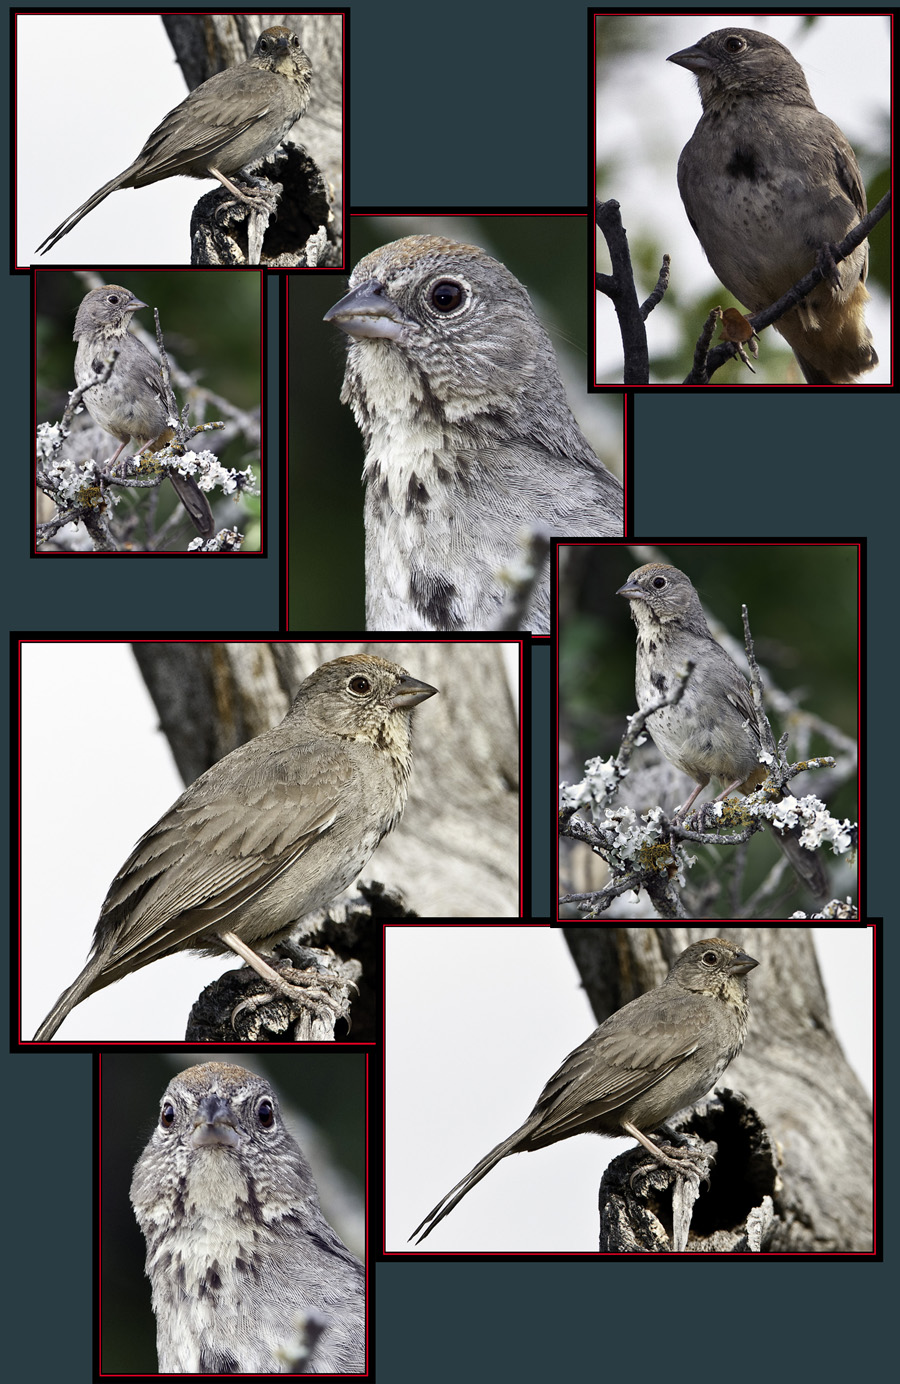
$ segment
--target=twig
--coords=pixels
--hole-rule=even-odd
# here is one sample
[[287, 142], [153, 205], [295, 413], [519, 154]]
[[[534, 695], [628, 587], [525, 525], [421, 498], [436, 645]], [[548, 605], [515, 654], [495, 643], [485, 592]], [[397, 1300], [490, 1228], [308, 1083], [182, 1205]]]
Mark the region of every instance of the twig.
[[[773, 304], [747, 318], [755, 333], [759, 333], [765, 327], [774, 323], [798, 305], [827, 275], [828, 270], [823, 264], [818, 263]], [[837, 245], [829, 247], [833, 263], [837, 264], [849, 256], [867, 237], [876, 224], [884, 217], [891, 205], [891, 193], [887, 192], [879, 202]], [[692, 370], [683, 384], [708, 384], [713, 373], [737, 354], [737, 343], [724, 342], [706, 354], [698, 366], [699, 340]]]
[[640, 307], [641, 318], [645, 321], [651, 312], [659, 303], [669, 287], [671, 258], [670, 254], [663, 254], [662, 264], [655, 288]]

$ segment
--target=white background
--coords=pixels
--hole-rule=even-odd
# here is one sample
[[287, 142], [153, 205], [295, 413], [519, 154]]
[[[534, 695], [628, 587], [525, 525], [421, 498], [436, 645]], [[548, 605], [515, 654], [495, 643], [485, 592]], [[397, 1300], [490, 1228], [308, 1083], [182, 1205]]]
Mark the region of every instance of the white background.
[[129, 188], [113, 192], [48, 254], [38, 257], [35, 248], [78, 206], [132, 163], [159, 122], [189, 94], [159, 16], [111, 15], [83, 16], [59, 14], [19, 16], [16, 24], [17, 164], [17, 264], [190, 264], [190, 214], [199, 197], [219, 186], [213, 179], [171, 178], [141, 189]]
[[[22, 1034], [29, 1039], [59, 993], [77, 977], [86, 960], [95, 923], [108, 888], [136, 842], [184, 789], [165, 737], [159, 729], [156, 713], [128, 644], [108, 644], [28, 645], [23, 658], [22, 893]], [[237, 963], [237, 957], [203, 958], [184, 953], [157, 962], [84, 1000], [67, 1018], [58, 1037], [73, 1040], [176, 1040], [183, 1037], [188, 1010], [204, 986]]]

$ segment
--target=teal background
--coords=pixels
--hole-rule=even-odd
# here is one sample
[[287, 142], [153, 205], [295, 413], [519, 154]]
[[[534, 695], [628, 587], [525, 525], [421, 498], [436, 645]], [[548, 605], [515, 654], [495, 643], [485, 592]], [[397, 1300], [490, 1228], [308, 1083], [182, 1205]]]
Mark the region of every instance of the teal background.
[[[784, 1377], [854, 1377], [861, 1363], [859, 1322], [881, 1347], [892, 1315], [883, 1266], [844, 1264], [819, 1273], [804, 1263], [669, 1261], [641, 1258], [628, 1261], [391, 1264], [378, 1266], [378, 1363], [392, 1383], [456, 1380], [460, 1374], [539, 1381], [641, 1373], [686, 1354], [741, 1382], [759, 1373], [759, 1352], [774, 1353]], [[514, 7], [460, 0], [451, 8], [383, 0], [355, 5], [351, 28], [352, 197], [378, 206], [585, 205], [589, 200], [587, 11], [577, 0]], [[870, 911], [885, 912], [895, 851], [888, 801], [896, 670], [896, 404], [893, 397], [842, 393], [740, 398], [717, 391], [702, 402], [669, 393], [636, 401], [639, 531], [654, 536], [866, 534], [870, 542], [864, 608], [864, 717], [879, 733], [880, 758], [867, 792]], [[5, 1354], [11, 1376], [36, 1381], [93, 1379], [93, 1124], [90, 1056], [55, 1051], [4, 1058], [7, 1303]], [[29, 278], [0, 276], [6, 336], [3, 350], [6, 536], [0, 559], [9, 626], [21, 629], [259, 629], [276, 624], [280, 576], [275, 562], [205, 563], [186, 574], [182, 558], [157, 563], [151, 571], [120, 559], [111, 574], [102, 563], [30, 562]], [[97, 735], [108, 753], [125, 752], [128, 718], [98, 698]], [[269, 447], [278, 447], [277, 358], [270, 350]], [[545, 796], [535, 818], [538, 839], [553, 846]], [[271, 555], [279, 551], [275, 487], [269, 487]], [[61, 774], [84, 729], [74, 726], [60, 749]], [[896, 1057], [896, 1028], [889, 1015], [885, 1050]], [[881, 1112], [888, 1138], [896, 1134], [890, 1105]], [[549, 658], [541, 704], [551, 713]], [[629, 1274], [656, 1270], [663, 1278], [637, 1281]], [[0, 107], [0, 121], [8, 122], [15, 98]], [[9, 263], [8, 222], [3, 223], [5, 262]], [[704, 1310], [703, 1285], [716, 1288]]]

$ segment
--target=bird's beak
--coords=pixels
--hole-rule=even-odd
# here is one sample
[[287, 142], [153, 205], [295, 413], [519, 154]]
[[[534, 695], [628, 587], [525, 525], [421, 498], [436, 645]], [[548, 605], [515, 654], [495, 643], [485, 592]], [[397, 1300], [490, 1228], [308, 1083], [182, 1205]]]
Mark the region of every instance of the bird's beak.
[[713, 64], [709, 56], [697, 47], [690, 47], [668, 57], [667, 60], [683, 67], [695, 73], [699, 71], [711, 68]]
[[621, 595], [627, 599], [639, 599], [643, 598], [643, 592], [636, 582], [630, 580], [617, 590], [616, 594]]
[[400, 680], [389, 699], [391, 706], [396, 709], [408, 709], [422, 702], [439, 691], [435, 688], [408, 675], [404, 675]]
[[404, 329], [415, 326], [384, 294], [384, 285], [376, 279], [370, 279], [353, 289], [326, 313], [323, 320], [332, 322], [352, 337], [397, 340], [401, 339]]

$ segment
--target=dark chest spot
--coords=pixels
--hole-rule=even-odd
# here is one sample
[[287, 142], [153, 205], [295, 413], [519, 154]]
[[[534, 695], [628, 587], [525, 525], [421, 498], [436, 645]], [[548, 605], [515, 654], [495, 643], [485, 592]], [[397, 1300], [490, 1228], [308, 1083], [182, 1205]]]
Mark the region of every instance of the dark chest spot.
[[428, 575], [417, 569], [412, 572], [410, 583], [410, 593], [414, 607], [425, 621], [436, 629], [451, 630], [459, 628], [459, 622], [454, 612], [457, 595], [455, 585], [440, 577]]
[[737, 145], [733, 150], [727, 165], [727, 173], [736, 179], [742, 179], [752, 182], [758, 181], [762, 173], [753, 147]]

